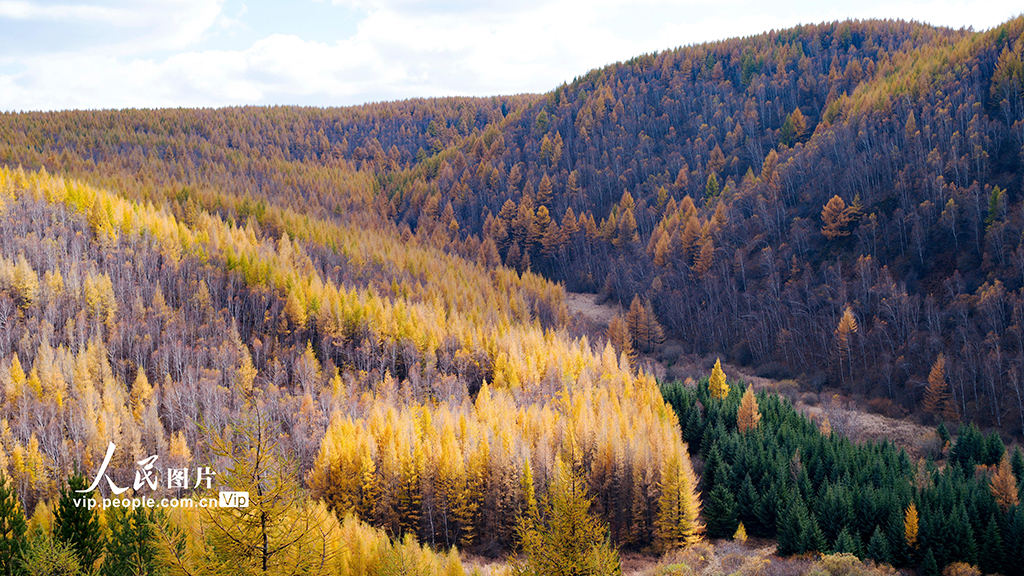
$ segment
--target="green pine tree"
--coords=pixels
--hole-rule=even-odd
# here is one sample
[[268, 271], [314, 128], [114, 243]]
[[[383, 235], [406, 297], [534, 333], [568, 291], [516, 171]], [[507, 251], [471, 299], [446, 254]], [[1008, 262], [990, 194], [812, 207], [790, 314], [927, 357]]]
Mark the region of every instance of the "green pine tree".
[[932, 549], [929, 549], [925, 552], [921, 567], [921, 572], [922, 576], [940, 576], [939, 567]]
[[800, 497], [793, 497], [784, 511], [779, 517], [777, 524], [777, 554], [784, 557], [809, 551], [807, 547], [809, 543], [807, 537], [809, 521], [809, 514], [805, 505]]
[[54, 513], [53, 533], [56, 540], [69, 544], [76, 554], [84, 570], [89, 572], [103, 553], [104, 545], [104, 537], [100, 524], [98, 512], [80, 504], [92, 497], [92, 493], [79, 493], [78, 490], [84, 490], [87, 486], [85, 477], [74, 472], [68, 479], [68, 486], [60, 491], [60, 498]]
[[0, 472], [0, 575], [7, 576], [20, 573], [18, 569], [25, 544], [26, 522], [13, 486], [9, 482], [6, 473]]
[[867, 545], [866, 552], [867, 557], [882, 563], [891, 563], [890, 553], [890, 549], [888, 541], [880, 526], [877, 525]]
[[862, 558], [864, 554], [861, 548], [859, 541], [852, 536], [845, 526], [843, 527], [836, 539], [833, 548], [833, 552], [837, 554], [846, 553], [853, 554]]
[[704, 514], [706, 523], [707, 535], [712, 538], [726, 538], [735, 533], [738, 524], [736, 500], [724, 482], [719, 482], [712, 490], [707, 499], [704, 509]]
[[142, 509], [128, 510], [111, 507], [108, 512], [107, 522], [111, 532], [101, 571], [102, 576], [155, 576], [164, 573], [157, 559], [156, 533], [154, 529], [155, 513]]
[[758, 495], [752, 481], [750, 474], [746, 474], [743, 482], [737, 495], [737, 516], [739, 520], [743, 522], [748, 531], [757, 524], [756, 511], [758, 500]]
[[1004, 546], [996, 516], [993, 514], [990, 519], [984, 534], [983, 539], [984, 544], [981, 548], [979, 556], [979, 566], [985, 574], [1005, 574], [1004, 565]]

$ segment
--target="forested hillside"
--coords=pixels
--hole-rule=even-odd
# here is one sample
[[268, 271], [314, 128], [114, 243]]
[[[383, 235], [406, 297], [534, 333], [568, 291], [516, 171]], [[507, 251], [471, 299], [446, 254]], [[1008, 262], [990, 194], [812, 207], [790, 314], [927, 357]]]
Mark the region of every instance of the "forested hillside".
[[[267, 202], [283, 202], [303, 213], [343, 220], [370, 207], [428, 243], [481, 262], [534, 270], [574, 290], [598, 291], [626, 305], [637, 295], [650, 301], [659, 321], [689, 352], [719, 352], [776, 376], [804, 374], [810, 386], [827, 385], [891, 401], [890, 412], [921, 411], [928, 372], [942, 353], [955, 416], [1018, 431], [1024, 427], [1024, 340], [1021, 170], [1024, 123], [1021, 18], [982, 33], [891, 21], [856, 21], [807, 26], [647, 55], [593, 71], [544, 95], [409, 101], [340, 109], [269, 108], [4, 114], [0, 119], [0, 162], [70, 174], [158, 204], [167, 201], [178, 216], [201, 207], [241, 223], [252, 215], [263, 230], [278, 237], [285, 228]], [[339, 193], [351, 178], [366, 179], [361, 194]], [[839, 324], [848, 309], [854, 323]]]
[[[1006, 451], [998, 434], [1024, 431], [1024, 17], [982, 33], [892, 21], [855, 21], [807, 26], [646, 55], [590, 72], [544, 95], [404, 101], [338, 109], [254, 108], [3, 113], [0, 129], [0, 571], [55, 554], [86, 572], [204, 574], [336, 574], [465, 573], [456, 552], [439, 555], [425, 545], [497, 557], [518, 551], [510, 571], [540, 575], [564, 565], [588, 574], [618, 574], [618, 549], [657, 554], [709, 537], [777, 537], [779, 554], [843, 552], [931, 573], [959, 560], [1002, 574], [1019, 574], [1023, 453]], [[798, 377], [806, 389], [864, 396], [889, 414], [921, 413], [927, 423], [969, 421], [931, 460], [916, 464], [891, 444], [859, 446], [806, 420], [778, 396], [732, 393], [720, 366], [699, 386], [660, 383], [638, 366], [636, 352], [655, 354], [667, 337], [690, 353], [718, 355], [779, 378]], [[72, 502], [101, 466], [94, 493], [200, 497], [216, 493], [214, 487], [143, 484], [140, 469], [161, 468], [218, 470], [219, 489], [252, 494], [251, 513], [230, 508], [120, 512], [83, 510]], [[602, 333], [588, 333], [566, 305], [566, 290], [595, 292], [626, 310]], [[690, 450], [701, 455], [699, 478], [691, 467]]]

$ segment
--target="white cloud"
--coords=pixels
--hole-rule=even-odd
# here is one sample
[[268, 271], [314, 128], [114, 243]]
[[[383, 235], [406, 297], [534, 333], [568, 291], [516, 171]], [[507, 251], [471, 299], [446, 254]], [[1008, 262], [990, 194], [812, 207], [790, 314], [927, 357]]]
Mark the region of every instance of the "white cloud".
[[[852, 9], [823, 7], [813, 2], [780, 5], [749, 0], [693, 0], [683, 3], [664, 0], [598, 0], [583, 7], [571, 0], [521, 3], [463, 0], [335, 0], [363, 15], [353, 35], [330, 42], [315, 42], [296, 35], [274, 34], [231, 50], [203, 50], [201, 38], [220, 26], [240, 26], [245, 17], [245, 5], [233, 19], [223, 15], [223, 0], [153, 0], [141, 5], [124, 0], [90, 7], [95, 21], [107, 22], [113, 13], [126, 15], [118, 26], [131, 28], [123, 40], [109, 40], [75, 52], [41, 53], [25, 58], [0, 60], [25, 66], [25, 71], [0, 76], [0, 109], [103, 108], [293, 103], [335, 105], [420, 96], [505, 94], [546, 91], [591, 69], [647, 52], [718, 39], [756, 34], [772, 29], [852, 17], [915, 17], [942, 25], [972, 24], [980, 30], [997, 24], [1017, 14], [1009, 3], [968, 0], [944, 0], [926, 5], [911, 1], [867, 2]], [[52, 6], [0, 0], [0, 18], [56, 19]], [[154, 48], [178, 52], [160, 58], [149, 55]]]

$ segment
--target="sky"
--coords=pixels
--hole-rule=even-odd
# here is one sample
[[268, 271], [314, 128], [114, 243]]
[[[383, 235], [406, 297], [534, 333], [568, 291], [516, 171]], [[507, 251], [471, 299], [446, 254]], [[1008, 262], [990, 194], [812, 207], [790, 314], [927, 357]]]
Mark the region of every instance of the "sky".
[[768, 30], [850, 18], [898, 18], [982, 31], [1024, 12], [1018, 0], [864, 0], [856, 2], [733, 0], [319, 0], [95, 0], [87, 2], [56, 0], [0, 0], [0, 107], [1, 111], [273, 105], [342, 106], [419, 97], [543, 93], [592, 69], [642, 54], [708, 41], [759, 34]]

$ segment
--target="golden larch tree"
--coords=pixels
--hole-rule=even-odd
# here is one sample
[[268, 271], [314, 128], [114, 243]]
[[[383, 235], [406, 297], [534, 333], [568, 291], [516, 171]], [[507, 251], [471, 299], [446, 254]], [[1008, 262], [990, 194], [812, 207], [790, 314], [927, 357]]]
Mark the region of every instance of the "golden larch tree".
[[675, 546], [687, 546], [701, 540], [704, 528], [699, 519], [701, 504], [696, 489], [697, 482], [686, 449], [671, 451], [662, 472], [661, 488], [655, 525], [656, 545], [665, 551]]
[[849, 235], [850, 231], [846, 229], [851, 219], [848, 209], [843, 199], [836, 195], [824, 206], [821, 214], [823, 225], [821, 231], [824, 236], [830, 240]]
[[928, 377], [928, 382], [923, 401], [924, 409], [929, 412], [947, 421], [956, 421], [958, 417], [952, 400], [948, 383], [945, 376], [945, 361], [944, 354], [940, 353], [933, 364]]
[[753, 391], [753, 387], [748, 385], [742, 397], [737, 416], [738, 431], [742, 433], [757, 428], [761, 418], [757, 401]]
[[851, 382], [853, 379], [852, 366], [852, 362], [850, 358], [850, 340], [852, 335], [858, 331], [858, 325], [852, 311], [851, 307], [847, 305], [844, 310], [843, 314], [835, 331], [839, 356], [839, 365], [840, 375], [845, 381], [845, 376], [843, 373], [843, 363], [845, 358], [849, 367]]
[[1017, 486], [1017, 481], [1013, 474], [1007, 452], [1003, 456], [997, 469], [991, 480], [990, 489], [1000, 509], [1005, 513], [1011, 508], [1019, 504], [1019, 496]]
[[627, 321], [618, 313], [610, 322], [606, 332], [606, 336], [619, 354], [624, 354], [631, 359], [634, 355], [633, 340], [629, 330]]
[[717, 358], [709, 380], [709, 392], [712, 398], [723, 399], [727, 397], [729, 393], [729, 387], [726, 381], [726, 376], [721, 367], [720, 358]]
[[919, 519], [917, 509], [915, 503], [911, 503], [905, 511], [904, 530], [905, 539], [908, 547], [915, 549], [918, 536], [918, 525]]

